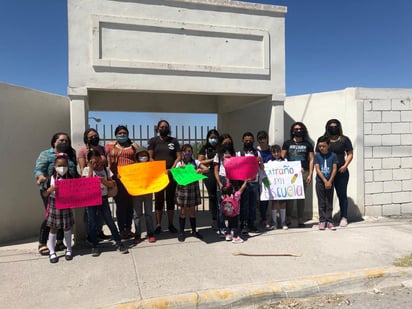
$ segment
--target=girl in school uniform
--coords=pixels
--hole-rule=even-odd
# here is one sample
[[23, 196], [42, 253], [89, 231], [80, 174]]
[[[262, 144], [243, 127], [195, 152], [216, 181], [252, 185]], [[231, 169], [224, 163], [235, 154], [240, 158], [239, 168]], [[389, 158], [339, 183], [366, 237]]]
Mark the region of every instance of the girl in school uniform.
[[55, 183], [63, 179], [73, 178], [69, 171], [69, 163], [67, 153], [57, 153], [49, 185], [42, 191], [43, 197], [48, 198], [48, 202], [46, 210], [46, 224], [50, 229], [47, 244], [50, 253], [49, 258], [50, 263], [58, 263], [58, 258], [55, 251], [57, 233], [58, 229], [63, 229], [64, 233], [64, 238], [66, 245], [65, 259], [68, 261], [72, 260], [71, 231], [74, 221], [72, 210], [70, 208], [66, 209], [57, 209], [55, 203], [55, 194], [56, 190]]
[[[185, 240], [185, 235], [184, 231], [186, 219], [186, 217], [188, 214], [192, 231], [192, 236], [197, 237], [195, 238], [203, 239], [203, 237], [196, 229], [196, 211], [195, 207], [201, 203], [201, 199], [199, 186], [199, 182], [198, 181], [185, 185], [177, 185], [176, 190], [176, 203], [180, 208], [181, 210], [179, 218], [179, 227], [178, 240], [182, 242]], [[209, 170], [207, 166], [203, 164], [198, 160], [193, 159], [193, 150], [191, 144], [184, 144], [182, 147], [182, 159], [177, 163], [176, 167], [184, 167], [189, 164], [192, 164], [195, 168], [197, 173], [205, 173]]]

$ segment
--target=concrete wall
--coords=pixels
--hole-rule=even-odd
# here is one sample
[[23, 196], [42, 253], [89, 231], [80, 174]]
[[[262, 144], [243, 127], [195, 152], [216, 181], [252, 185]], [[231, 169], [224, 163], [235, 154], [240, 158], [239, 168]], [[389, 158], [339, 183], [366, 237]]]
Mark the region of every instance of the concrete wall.
[[1, 181], [0, 190], [1, 202], [0, 207], [1, 211], [0, 222], [0, 244], [13, 240], [21, 239], [38, 234], [41, 223], [44, 217], [44, 207], [39, 194], [39, 190], [35, 183], [33, 173], [35, 161], [41, 151], [50, 147], [50, 141], [53, 134], [59, 131], [70, 133], [69, 112], [69, 98], [2, 83], [0, 83], [0, 139], [2, 146], [0, 150], [0, 161]]
[[[350, 173], [350, 179], [348, 188], [349, 206], [349, 220], [356, 220], [362, 215], [398, 215], [411, 213], [412, 193], [412, 171], [411, 166], [412, 144], [411, 89], [380, 89], [348, 88], [344, 90], [289, 97], [285, 100], [285, 139], [289, 138], [290, 125], [295, 121], [303, 121], [307, 127], [313, 143], [323, 134], [326, 121], [332, 118], [338, 118], [342, 123], [344, 134], [350, 137], [354, 146], [354, 159], [349, 167]], [[313, 191], [312, 197], [309, 197], [308, 215], [318, 216], [317, 199]], [[338, 213], [339, 209], [335, 195], [334, 212]]]
[[[282, 116], [285, 87], [284, 22], [287, 7], [234, 1], [208, 0], [86, 0], [68, 0], [69, 28], [69, 96], [71, 100], [72, 132], [75, 145], [80, 146], [88, 110], [121, 110], [146, 112], [155, 111], [171, 112], [216, 113], [222, 128], [235, 128], [234, 135], [239, 136], [244, 132], [236, 131], [238, 123], [243, 122], [242, 113], [253, 114], [257, 124], [261, 124], [260, 129], [268, 130], [273, 138], [281, 139], [283, 135]], [[266, 102], [264, 108], [270, 115], [255, 112], [253, 105], [261, 104], [262, 100]]]

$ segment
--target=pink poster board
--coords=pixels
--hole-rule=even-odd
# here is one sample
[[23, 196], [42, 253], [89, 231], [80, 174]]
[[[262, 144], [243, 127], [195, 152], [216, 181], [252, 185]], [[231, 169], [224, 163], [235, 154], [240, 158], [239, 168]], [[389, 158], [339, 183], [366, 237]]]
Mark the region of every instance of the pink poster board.
[[67, 179], [56, 181], [55, 185], [56, 187], [56, 208], [59, 209], [73, 208], [91, 206], [98, 206], [102, 204], [102, 199], [101, 182], [99, 177], [82, 177], [84, 178]]
[[231, 180], [239, 180], [254, 179], [257, 177], [258, 169], [259, 169], [258, 158], [255, 156], [241, 156], [237, 157], [224, 158], [224, 165], [226, 173], [227, 178]]

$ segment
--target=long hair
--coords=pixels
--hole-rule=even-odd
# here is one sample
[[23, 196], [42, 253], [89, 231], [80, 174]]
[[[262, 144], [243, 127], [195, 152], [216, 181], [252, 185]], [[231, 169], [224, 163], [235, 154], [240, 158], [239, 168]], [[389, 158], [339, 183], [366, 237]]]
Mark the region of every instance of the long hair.
[[87, 129], [86, 129], [83, 135], [83, 140], [85, 145], [89, 144], [88, 143], [88, 135], [90, 132], [94, 132], [99, 136], [98, 132], [93, 128], [89, 128]]
[[[219, 155], [220, 158], [222, 158], [224, 153], [227, 151], [233, 156], [237, 155], [236, 154], [234, 149], [233, 140], [230, 134], [226, 133], [223, 133], [223, 134], [219, 136], [217, 147], [217, 151]], [[230, 139], [231, 141], [231, 147], [228, 147], [224, 145], [222, 145], [222, 142], [226, 139]]]
[[206, 137], [206, 141], [205, 145], [208, 149], [210, 147], [215, 148], [216, 146], [211, 145], [209, 142], [209, 137], [213, 134], [217, 136], [218, 141], [219, 141], [219, 137], [220, 137], [219, 133], [216, 129], [212, 129], [208, 131]]
[[290, 139], [293, 139], [294, 135], [293, 133], [294, 129], [294, 127], [298, 125], [302, 128], [303, 134], [302, 139], [304, 140], [308, 140], [309, 136], [307, 128], [303, 122], [297, 122], [293, 123], [290, 129]]
[[66, 153], [68, 156], [69, 160], [73, 162], [75, 165], [76, 167], [77, 163], [76, 156], [76, 152], [72, 145], [70, 137], [67, 133], [63, 132], [58, 132], [54, 134], [51, 139], [51, 147], [54, 148], [55, 148], [55, 144], [58, 138], [62, 135], [66, 136], [66, 137], [68, 141], [68, 150], [67, 148]]
[[337, 127], [339, 132], [339, 136], [341, 137], [345, 136], [343, 135], [343, 131], [341, 123], [338, 119], [332, 119], [328, 120], [325, 126], [325, 131], [324, 136], [326, 136], [330, 137], [328, 131], [328, 127], [333, 123], [335, 123]]

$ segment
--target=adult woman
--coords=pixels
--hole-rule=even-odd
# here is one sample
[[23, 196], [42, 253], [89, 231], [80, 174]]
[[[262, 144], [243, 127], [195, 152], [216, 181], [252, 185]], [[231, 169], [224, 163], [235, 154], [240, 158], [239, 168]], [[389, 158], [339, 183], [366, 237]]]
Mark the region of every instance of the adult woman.
[[[346, 227], [348, 223], [347, 218], [348, 205], [347, 190], [349, 175], [348, 167], [353, 158], [353, 148], [351, 140], [347, 136], [343, 135], [342, 127], [340, 121], [336, 119], [331, 119], [326, 122], [324, 136], [329, 137], [330, 145], [329, 150], [337, 155], [338, 161], [338, 171], [334, 179], [333, 184], [338, 197], [340, 209], [340, 216], [341, 218], [339, 226], [342, 227]], [[315, 151], [318, 151], [317, 146]]]
[[109, 143], [105, 145], [106, 155], [108, 159], [110, 168], [113, 173], [113, 178], [116, 182], [118, 189], [118, 194], [114, 197], [116, 204], [116, 214], [117, 222], [121, 237], [124, 239], [135, 237], [131, 230], [133, 215], [133, 199], [124, 186], [118, 177], [118, 166], [128, 165], [136, 162], [136, 152], [138, 148], [138, 145], [132, 142], [129, 138], [129, 132], [126, 126], [120, 125], [116, 127], [115, 132], [116, 141]]
[[[284, 142], [282, 149], [281, 156], [289, 161], [301, 161], [303, 182], [305, 193], [306, 191], [307, 185], [311, 183], [313, 172], [314, 149], [312, 144], [309, 140], [308, 132], [306, 126], [301, 122], [296, 122], [292, 124], [290, 131], [290, 139]], [[298, 221], [298, 227], [305, 227], [304, 211], [305, 205], [305, 199], [297, 199]], [[288, 223], [290, 224], [292, 209], [292, 205], [289, 201], [287, 204], [287, 211]]]
[[[166, 160], [166, 169], [174, 168], [181, 159], [182, 155], [180, 145], [177, 139], [170, 136], [170, 124], [165, 120], [160, 120], [157, 125], [156, 131], [160, 134], [150, 139], [148, 145], [148, 150], [151, 160]], [[156, 224], [155, 233], [158, 234], [161, 232], [161, 224], [165, 198], [166, 200], [168, 223], [168, 228], [171, 233], [178, 233], [173, 223], [175, 198], [176, 183], [169, 171], [168, 173], [169, 177], [169, 183], [166, 188], [156, 193], [155, 194], [155, 210]]]
[[91, 150], [95, 150], [99, 152], [101, 159], [101, 163], [103, 166], [107, 166], [107, 159], [104, 147], [99, 144], [100, 140], [98, 132], [94, 128], [90, 128], [85, 130], [83, 137], [83, 140], [85, 145], [79, 148], [77, 155], [78, 162], [80, 170], [81, 175], [83, 171], [87, 164], [87, 152]]
[[[77, 158], [81, 176], [83, 173], [83, 171], [87, 164], [87, 155], [89, 151], [94, 150], [98, 151], [100, 155], [101, 160], [100, 161], [101, 166], [96, 168], [106, 167], [108, 165], [104, 147], [99, 144], [100, 140], [98, 132], [94, 128], [90, 128], [85, 130], [83, 137], [83, 140], [85, 145], [80, 148], [77, 153]], [[110, 239], [110, 236], [105, 235], [102, 229], [104, 224], [104, 220], [102, 215], [96, 217], [98, 221], [96, 224], [97, 228], [97, 234], [98, 238], [103, 239]], [[87, 212], [85, 212], [85, 220], [87, 223]], [[94, 209], [98, 210], [99, 208]]]
[[[50, 177], [53, 173], [57, 153], [66, 153], [68, 157], [69, 172], [73, 175], [77, 175], [76, 164], [77, 166], [75, 150], [71, 147], [71, 141], [67, 133], [59, 132], [53, 135], [50, 143], [52, 147], [41, 152], [38, 157], [35, 164], [34, 175], [36, 183], [40, 188], [40, 193], [45, 209], [47, 208], [48, 198], [43, 196], [42, 192], [50, 179]], [[49, 250], [47, 247], [47, 242], [50, 229], [46, 224], [46, 220], [43, 220], [40, 230], [38, 250], [41, 255], [49, 255]], [[67, 249], [63, 243], [63, 230], [58, 230], [55, 251], [61, 251]]]
[[216, 194], [217, 190], [217, 183], [214, 174], [213, 161], [216, 154], [216, 148], [219, 137], [218, 130], [212, 129], [207, 132], [207, 139], [205, 144], [201, 148], [198, 155], [198, 159], [201, 163], [206, 165], [209, 169], [206, 175], [209, 178], [205, 178], [204, 183], [208, 191], [209, 209], [212, 216], [212, 228], [217, 230], [217, 198]]

